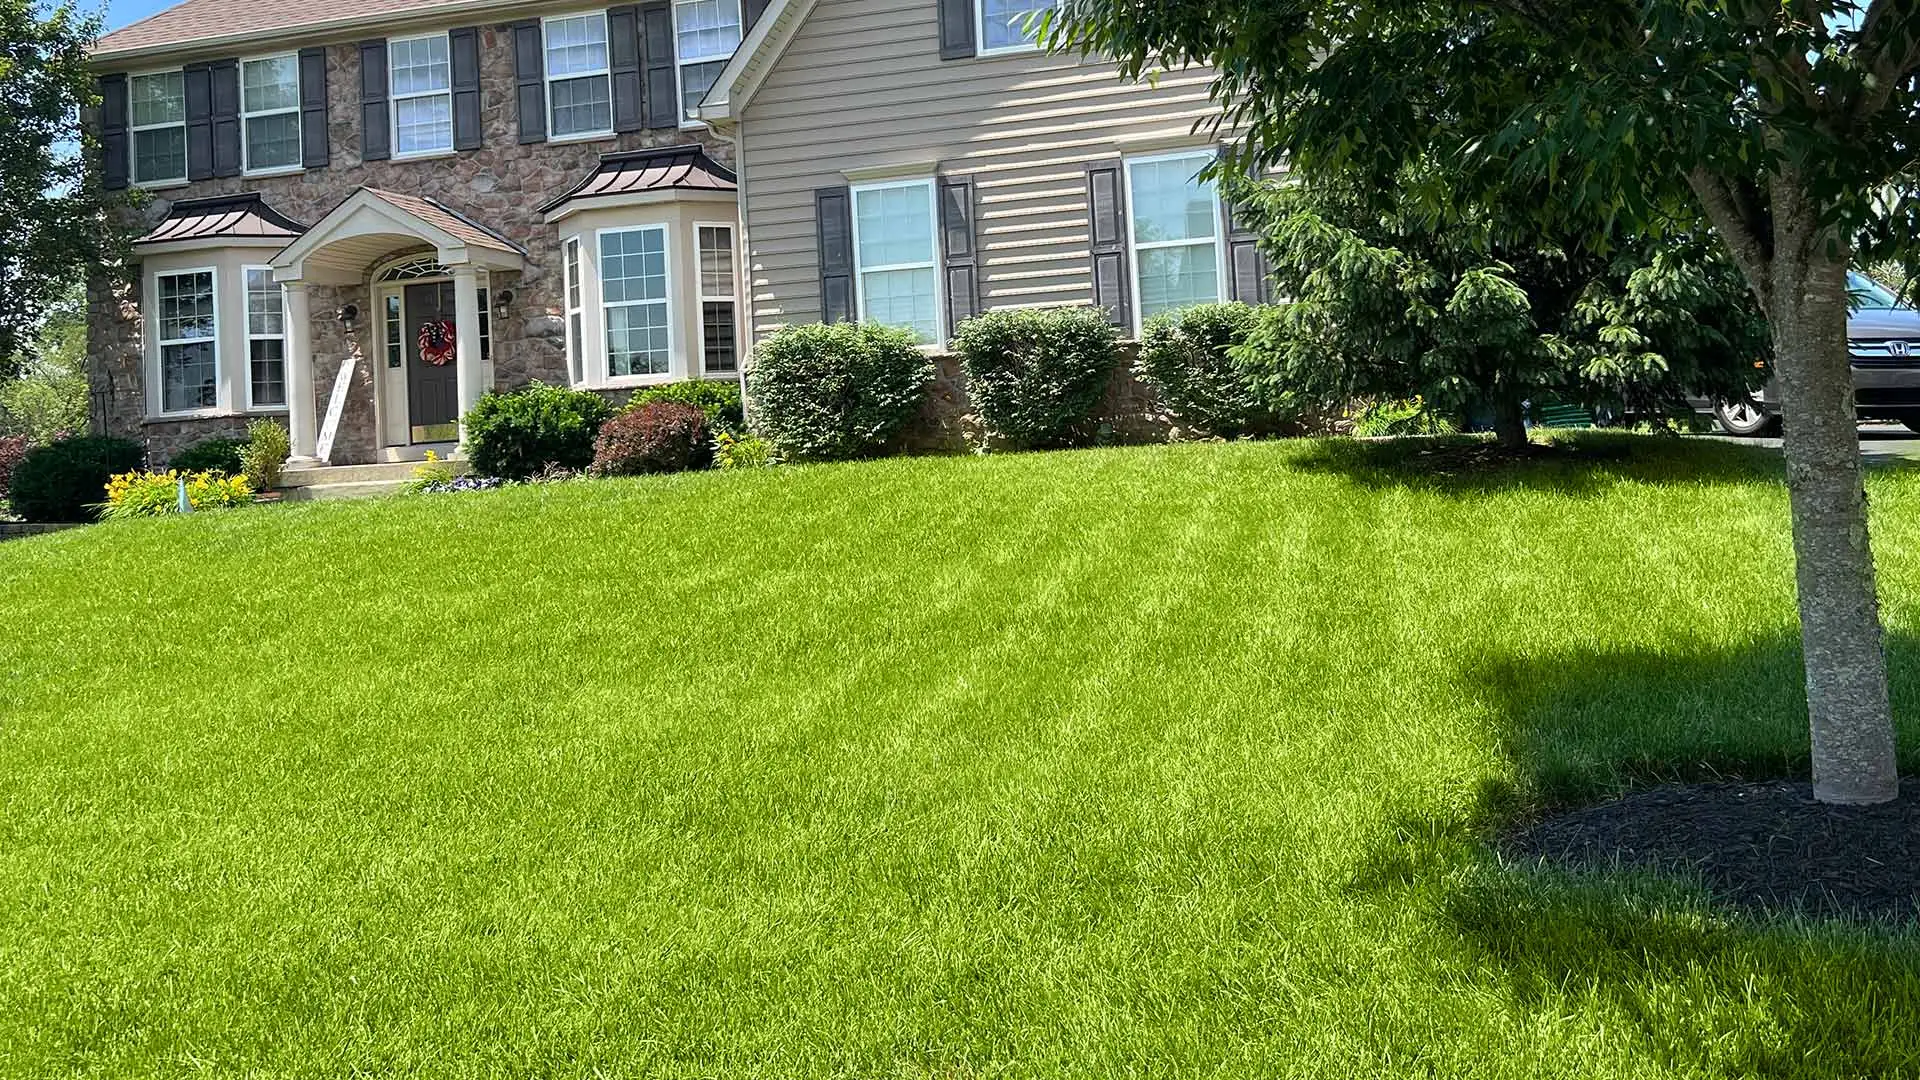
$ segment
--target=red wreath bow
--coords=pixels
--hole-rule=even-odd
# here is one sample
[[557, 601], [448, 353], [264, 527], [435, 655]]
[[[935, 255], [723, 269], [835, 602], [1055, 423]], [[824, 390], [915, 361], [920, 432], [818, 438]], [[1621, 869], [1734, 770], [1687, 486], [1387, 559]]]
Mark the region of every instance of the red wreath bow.
[[456, 353], [456, 337], [454, 325], [449, 320], [434, 320], [423, 323], [418, 334], [417, 343], [422, 361], [429, 366], [443, 366], [453, 361]]

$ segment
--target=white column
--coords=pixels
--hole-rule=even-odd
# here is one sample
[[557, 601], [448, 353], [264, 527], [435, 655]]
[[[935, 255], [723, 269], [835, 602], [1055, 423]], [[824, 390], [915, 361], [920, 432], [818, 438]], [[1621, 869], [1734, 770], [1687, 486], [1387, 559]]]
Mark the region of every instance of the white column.
[[316, 447], [318, 434], [316, 396], [311, 342], [312, 330], [308, 285], [303, 282], [288, 282], [286, 286], [286, 331], [285, 356], [289, 411], [289, 429], [291, 453], [288, 463], [297, 467], [317, 465]]
[[454, 269], [456, 328], [456, 366], [457, 390], [460, 413], [460, 437], [463, 447], [466, 436], [465, 416], [478, 402], [485, 389], [479, 330], [480, 317], [477, 270], [469, 264]]

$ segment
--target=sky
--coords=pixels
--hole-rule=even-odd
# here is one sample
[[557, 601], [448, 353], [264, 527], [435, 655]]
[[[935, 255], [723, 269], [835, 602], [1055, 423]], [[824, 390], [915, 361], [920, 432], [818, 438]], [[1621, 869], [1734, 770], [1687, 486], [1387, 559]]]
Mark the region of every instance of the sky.
[[110, 31], [122, 27], [173, 5], [178, 0], [103, 0], [100, 6], [105, 10], [106, 29]]

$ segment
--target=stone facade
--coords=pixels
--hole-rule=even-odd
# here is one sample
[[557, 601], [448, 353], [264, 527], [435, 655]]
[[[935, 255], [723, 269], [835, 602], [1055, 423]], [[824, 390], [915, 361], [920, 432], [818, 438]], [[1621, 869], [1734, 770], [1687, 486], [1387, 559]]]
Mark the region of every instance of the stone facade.
[[[419, 160], [363, 162], [360, 157], [360, 56], [356, 43], [337, 43], [328, 48], [330, 166], [284, 176], [217, 178], [159, 190], [138, 210], [131, 199], [123, 211], [148, 226], [165, 216], [171, 201], [256, 191], [271, 208], [311, 226], [361, 186], [430, 197], [522, 246], [528, 255], [525, 273], [492, 276], [490, 293], [513, 292], [511, 305], [495, 305], [490, 328], [494, 385], [507, 388], [535, 380], [566, 383], [559, 241], [555, 229], [543, 222], [536, 208], [562, 194], [594, 170], [602, 153], [699, 142], [714, 159], [731, 165], [731, 145], [700, 130], [658, 130], [571, 143], [518, 143], [511, 30], [500, 24], [483, 26], [478, 36], [481, 65], [483, 146], [476, 150]], [[143, 441], [156, 466], [193, 441], [242, 432], [250, 416], [152, 420], [146, 416], [139, 274], [127, 267], [102, 269], [89, 284], [90, 337], [95, 429]], [[338, 464], [373, 461], [378, 450], [373, 384], [381, 369], [368, 365], [379, 325], [365, 284], [340, 288], [311, 286], [315, 395], [322, 416], [342, 362], [355, 358], [355, 377], [338, 430], [331, 461]], [[336, 316], [347, 304], [357, 307], [361, 317], [350, 334]]]

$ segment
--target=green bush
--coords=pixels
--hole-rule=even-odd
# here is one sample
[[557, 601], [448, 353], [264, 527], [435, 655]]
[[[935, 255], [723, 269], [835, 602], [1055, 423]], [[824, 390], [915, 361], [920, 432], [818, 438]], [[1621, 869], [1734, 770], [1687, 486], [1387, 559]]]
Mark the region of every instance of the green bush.
[[471, 469], [474, 474], [522, 481], [551, 466], [584, 471], [593, 461], [595, 436], [614, 410], [594, 393], [535, 383], [513, 392], [488, 391], [466, 416], [466, 448]]
[[139, 469], [145, 454], [140, 444], [122, 438], [78, 437], [58, 441], [29, 451], [12, 472], [9, 500], [14, 512], [30, 522], [92, 521], [96, 507], [105, 500], [108, 481], [115, 475]]
[[715, 438], [715, 454], [718, 467], [723, 470], [737, 470], [769, 467], [776, 463], [771, 446], [767, 441], [757, 436], [738, 436], [722, 431]]
[[968, 393], [988, 432], [1004, 444], [1024, 448], [1049, 448], [1090, 443], [1096, 431], [1092, 418], [1120, 356], [1115, 332], [1099, 309], [1081, 307], [993, 312], [963, 322], [953, 340], [968, 381]]
[[1359, 409], [1353, 416], [1352, 434], [1357, 437], [1417, 436], [1455, 434], [1459, 426], [1446, 416], [1435, 412], [1422, 398], [1394, 399], [1372, 402]]
[[1264, 309], [1238, 302], [1200, 305], [1155, 317], [1145, 326], [1135, 372], [1153, 391], [1182, 428], [1199, 435], [1226, 438], [1279, 433], [1287, 421], [1285, 414], [1268, 407], [1255, 393], [1247, 371], [1236, 358], [1235, 349], [1244, 351]]
[[287, 429], [275, 420], [260, 419], [249, 423], [247, 443], [241, 454], [242, 471], [251, 488], [259, 493], [269, 491], [279, 486], [285, 462], [290, 452], [290, 438]]
[[715, 433], [723, 432], [738, 434], [744, 430], [742, 399], [738, 383], [731, 381], [691, 380], [643, 389], [634, 393], [625, 411], [633, 411], [657, 402], [671, 402], [691, 405], [704, 411], [708, 428]]
[[248, 441], [242, 439], [215, 437], [193, 444], [174, 456], [168, 463], [169, 469], [182, 473], [218, 472], [230, 475], [240, 475], [243, 470], [242, 455]]
[[918, 412], [935, 371], [931, 359], [919, 350], [910, 331], [863, 323], [797, 325], [779, 332], [755, 348], [748, 381], [754, 428], [785, 460], [834, 460], [876, 454], [894, 440]]
[[179, 489], [184, 480], [189, 506], [195, 511], [243, 506], [251, 503], [253, 492], [244, 478], [218, 471], [185, 472], [168, 468], [165, 472], [130, 472], [113, 476], [107, 485], [105, 502], [99, 509], [102, 520], [118, 520], [136, 517], [159, 516], [179, 512]]

